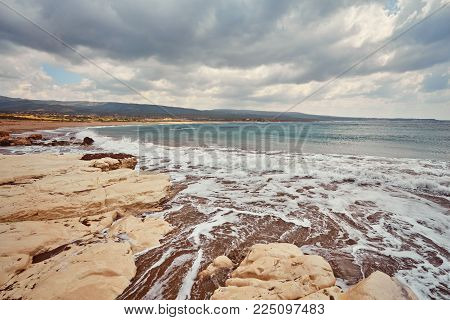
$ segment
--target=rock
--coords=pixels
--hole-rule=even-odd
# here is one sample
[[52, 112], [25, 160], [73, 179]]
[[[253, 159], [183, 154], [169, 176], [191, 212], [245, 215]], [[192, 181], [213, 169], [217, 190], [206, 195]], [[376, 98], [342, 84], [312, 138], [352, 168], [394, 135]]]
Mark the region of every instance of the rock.
[[340, 296], [342, 293], [342, 289], [336, 286], [332, 286], [334, 287], [325, 288], [301, 298], [301, 300], [338, 300]]
[[41, 140], [43, 139], [43, 135], [41, 134], [32, 134], [28, 136], [28, 139], [31, 140]]
[[156, 247], [160, 245], [159, 240], [166, 234], [172, 230], [172, 228], [169, 223], [161, 219], [149, 218], [142, 220], [133, 216], [128, 216], [114, 223], [109, 232], [111, 236], [121, 237], [129, 242], [134, 253], [138, 253], [144, 250]]
[[6, 131], [0, 131], [0, 138], [8, 138], [10, 137], [10, 133]]
[[103, 214], [118, 213], [122, 216], [149, 210], [166, 197], [170, 184], [168, 176], [164, 174], [141, 174], [129, 169], [118, 169], [113, 171], [105, 172], [98, 168], [91, 167], [91, 162], [79, 160], [79, 155], [30, 154], [28, 155], [0, 156], [0, 200], [2, 204], [0, 208], [0, 222], [9, 222], [29, 220], [47, 220]]
[[96, 160], [106, 158], [119, 159], [119, 160], [131, 158], [135, 158], [136, 157], [130, 154], [120, 153], [87, 153], [89, 154], [84, 154], [81, 158], [81, 160], [88, 161], [92, 160]]
[[232, 277], [226, 281], [226, 286], [220, 288], [215, 291], [211, 299], [299, 299], [304, 297], [321, 289], [334, 286], [335, 280], [331, 267], [322, 257], [311, 255], [305, 256], [297, 246], [286, 243], [264, 245], [259, 244], [252, 247], [249, 253], [236, 270], [232, 273]]
[[69, 141], [59, 140], [52, 140], [50, 144], [52, 146], [66, 146], [70, 145], [70, 142]]
[[93, 139], [89, 137], [85, 137], [83, 140], [82, 145], [85, 146], [89, 146], [93, 144], [94, 142], [94, 140]]
[[10, 139], [11, 143], [11, 145], [18, 146], [29, 146], [31, 145], [31, 141], [28, 138], [24, 137], [17, 137]]
[[354, 286], [349, 289], [344, 293], [340, 295], [340, 299], [345, 300], [416, 300], [417, 296], [407, 287], [403, 285], [397, 280], [380, 271], [375, 271], [368, 277], [362, 280]]
[[0, 299], [115, 299], [129, 284], [136, 272], [136, 268], [131, 248], [128, 243], [119, 243], [108, 240], [104, 242], [75, 245], [59, 254], [44, 261], [33, 264], [27, 269], [10, 280], [5, 286], [8, 286], [8, 290], [0, 290]]
[[206, 269], [199, 273], [199, 278], [211, 277], [224, 270], [230, 270], [232, 269], [234, 265], [233, 263], [228, 257], [224, 256], [219, 256], [214, 259], [214, 260]]
[[[232, 271], [231, 278], [225, 281], [225, 286], [217, 289], [210, 299], [219, 300], [236, 299], [240, 300], [257, 299], [272, 300], [285, 299], [290, 300], [294, 299], [309, 300], [336, 300], [341, 299], [346, 300], [363, 299], [370, 300], [417, 299], [416, 295], [408, 288], [395, 279], [379, 271], [375, 272], [344, 293], [339, 287], [335, 286], [335, 279], [330, 265], [321, 257], [314, 255], [303, 255], [299, 248], [291, 244], [283, 243], [274, 243], [270, 244], [255, 244], [236, 270]], [[202, 278], [214, 272], [214, 263], [199, 274]]]
[[134, 169], [136, 167], [137, 163], [137, 159], [134, 157], [121, 159], [117, 159], [106, 157], [107, 158], [103, 158], [96, 160], [92, 160], [91, 166], [96, 168], [100, 168], [102, 171], [106, 171], [115, 170], [122, 168]]
[[52, 250], [63, 245], [71, 243], [86, 236], [99, 232], [110, 226], [116, 217], [115, 214], [106, 214], [102, 215], [98, 215], [81, 218], [75, 218], [41, 221], [26, 221], [7, 223], [0, 223], [0, 256], [7, 256], [17, 254], [24, 254], [30, 256], [35, 256]]
[[27, 255], [23, 254], [15, 254], [8, 256], [0, 256], [0, 287], [8, 281], [14, 276], [21, 271], [25, 270], [29, 266], [31, 262], [31, 257]]
[[108, 172], [92, 167], [92, 161], [80, 161], [80, 155], [31, 154], [18, 156], [0, 156], [0, 261], [0, 299], [114, 299], [128, 286], [136, 271], [133, 253], [158, 246], [161, 238], [172, 229], [163, 219], [149, 218], [136, 218], [130, 214], [149, 210], [166, 196], [169, 183], [167, 175], [139, 175], [131, 169], [120, 169]]
[[9, 137], [3, 137], [5, 138], [0, 138], [0, 146], [9, 146], [11, 145], [11, 141]]

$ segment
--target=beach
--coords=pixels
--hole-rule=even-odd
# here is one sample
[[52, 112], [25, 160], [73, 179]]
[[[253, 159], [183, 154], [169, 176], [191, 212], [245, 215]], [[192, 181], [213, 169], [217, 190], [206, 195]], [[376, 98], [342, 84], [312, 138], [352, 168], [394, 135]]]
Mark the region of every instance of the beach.
[[[134, 137], [155, 127], [124, 126], [96, 128], [89, 126], [67, 127], [42, 133], [70, 143], [51, 146], [36, 145], [5, 147], [11, 154], [2, 156], [0, 195], [4, 204], [0, 216], [2, 247], [0, 251], [2, 270], [1, 299], [44, 299], [79, 298], [101, 283], [111, 283], [87, 296], [96, 299], [245, 299], [358, 298], [390, 297], [408, 299], [417, 297], [424, 299], [449, 297], [446, 282], [449, 268], [448, 255], [448, 162], [437, 159], [388, 158], [375, 156], [288, 152], [282, 149], [265, 151], [215, 145], [199, 146], [194, 137], [187, 145], [165, 138], [163, 143], [147, 141], [142, 146]], [[203, 132], [215, 124], [178, 124], [158, 125], [168, 132]], [[62, 276], [54, 269], [69, 260], [68, 275]], [[92, 145], [75, 144], [88, 136], [94, 140]], [[376, 293], [373, 288], [381, 283], [391, 289]], [[54, 289], [56, 282], [75, 284]], [[77, 271], [82, 273], [87, 282], [78, 281]], [[238, 128], [237, 124], [221, 125], [230, 130]], [[274, 260], [283, 270], [269, 267]], [[401, 288], [412, 288], [406, 296]], [[75, 259], [79, 251], [83, 259]], [[89, 155], [102, 153], [98, 158]]]

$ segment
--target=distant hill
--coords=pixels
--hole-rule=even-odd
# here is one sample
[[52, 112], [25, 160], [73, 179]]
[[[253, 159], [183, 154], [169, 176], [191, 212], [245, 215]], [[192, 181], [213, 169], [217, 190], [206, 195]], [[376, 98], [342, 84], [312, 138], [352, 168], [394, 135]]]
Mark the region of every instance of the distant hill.
[[199, 120], [241, 120], [270, 121], [277, 117], [276, 120], [281, 121], [303, 121], [326, 120], [348, 120], [357, 118], [346, 118], [326, 116], [314, 115], [293, 112], [285, 113], [279, 116], [279, 112], [272, 112], [245, 110], [223, 109], [204, 110], [156, 105], [109, 102], [59, 101], [31, 100], [0, 96], [0, 113], [52, 114], [63, 115], [130, 118], [153, 118], [158, 119], [165, 118]]

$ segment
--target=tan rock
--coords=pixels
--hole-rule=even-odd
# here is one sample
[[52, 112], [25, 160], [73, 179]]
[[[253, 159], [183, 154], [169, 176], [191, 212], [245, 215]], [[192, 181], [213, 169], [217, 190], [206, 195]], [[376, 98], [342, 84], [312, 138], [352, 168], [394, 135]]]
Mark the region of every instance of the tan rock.
[[14, 276], [19, 272], [26, 269], [31, 262], [31, 258], [29, 255], [21, 254], [16, 254], [8, 256], [0, 256], [0, 287]]
[[0, 156], [0, 256], [0, 299], [113, 299], [125, 289], [136, 272], [133, 250], [139, 251], [157, 246], [160, 239], [172, 229], [165, 220], [152, 218], [140, 219], [130, 215], [151, 209], [165, 197], [170, 184], [166, 175], [140, 175], [133, 170], [122, 168], [110, 171], [92, 167], [92, 161], [81, 161], [79, 155], [63, 155], [38, 154], [19, 156]]
[[85, 216], [97, 214], [116, 213], [124, 215], [149, 209], [166, 196], [170, 183], [167, 175], [159, 174], [141, 174], [129, 169], [118, 169], [113, 171], [103, 172], [102, 169], [91, 167], [91, 161], [81, 161], [79, 155], [65, 155], [38, 154], [34, 155], [10, 156], [0, 156], [0, 200], [2, 204], [0, 208], [0, 222], [5, 222], [31, 220], [45, 220]]
[[339, 298], [342, 293], [342, 289], [336, 286], [332, 286], [334, 287], [325, 288], [301, 298], [301, 300], [335, 300], [339, 299]]
[[27, 221], [8, 223], [0, 223], [0, 256], [7, 256], [17, 254], [23, 254], [33, 256], [56, 248], [100, 231], [105, 228], [110, 227], [116, 215], [111, 214], [104, 214], [82, 218], [74, 218], [44, 221]]
[[164, 235], [172, 230], [172, 228], [169, 223], [161, 219], [149, 218], [143, 220], [133, 216], [128, 216], [116, 222], [111, 228], [109, 232], [111, 236], [121, 237], [123, 239], [128, 240], [134, 253], [137, 253], [147, 249], [151, 249], [160, 245], [159, 241]]
[[248, 264], [255, 261], [259, 258], [269, 256], [271, 257], [284, 259], [285, 258], [291, 258], [303, 255], [302, 251], [296, 246], [292, 244], [288, 243], [270, 243], [268, 244], [257, 244], [253, 245], [249, 253], [244, 260], [244, 264]]
[[236, 270], [232, 273], [232, 277], [226, 281], [226, 287], [218, 288], [210, 299], [299, 299], [317, 291], [325, 288], [334, 286], [335, 280], [331, 267], [322, 257], [310, 255], [306, 256], [301, 252], [299, 248], [291, 244], [286, 244], [281, 243], [264, 245], [259, 244], [252, 247], [249, 253]]
[[233, 263], [228, 257], [224, 256], [217, 256], [212, 263], [208, 265], [206, 269], [199, 273], [199, 277], [202, 278], [207, 277], [211, 277], [217, 274], [219, 271], [232, 269], [234, 265]]
[[8, 282], [5, 286], [9, 286], [8, 290], [0, 290], [0, 299], [114, 299], [128, 286], [136, 271], [132, 251], [128, 243], [119, 243], [111, 241], [101, 243], [93, 243], [83, 246], [75, 245], [68, 250], [41, 262], [34, 264]]
[[345, 300], [414, 300], [418, 298], [409, 288], [403, 285], [397, 280], [380, 271], [376, 271], [368, 277], [362, 280], [354, 286], [341, 295], [340, 294], [340, 299]]
[[107, 171], [116, 170], [122, 168], [134, 169], [137, 163], [137, 160], [133, 157], [134, 158], [116, 159], [115, 159], [107, 157], [105, 158], [94, 160], [92, 160], [91, 165], [91, 167], [99, 168], [103, 171]]

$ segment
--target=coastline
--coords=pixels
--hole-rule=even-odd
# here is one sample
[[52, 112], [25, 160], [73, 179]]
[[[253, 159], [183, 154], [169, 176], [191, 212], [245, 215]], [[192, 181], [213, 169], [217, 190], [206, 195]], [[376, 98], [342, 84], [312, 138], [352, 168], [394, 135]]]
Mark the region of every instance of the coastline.
[[[348, 277], [353, 277], [360, 271], [356, 270], [348, 256], [334, 256], [330, 254], [324, 249], [319, 253], [311, 251], [309, 247], [315, 242], [307, 243], [307, 238], [311, 236], [303, 233], [306, 231], [311, 234], [310, 228], [305, 225], [292, 225], [291, 220], [285, 218], [274, 220], [269, 213], [268, 217], [256, 215], [251, 219], [244, 214], [238, 212], [234, 215], [228, 215], [229, 222], [237, 223], [239, 220], [241, 225], [252, 226], [258, 231], [259, 235], [250, 235], [250, 237], [237, 245], [229, 255], [233, 263], [233, 268], [220, 276], [219, 280], [212, 278], [197, 278], [197, 271], [199, 274], [207, 269], [208, 263], [214, 260], [218, 255], [225, 253], [217, 250], [222, 250], [212, 243], [210, 248], [201, 246], [196, 242], [204, 236], [208, 237], [212, 235], [219, 238], [219, 242], [228, 241], [234, 241], [225, 234], [208, 232], [204, 234], [200, 234], [194, 235], [197, 228], [202, 225], [207, 227], [209, 223], [203, 213], [189, 207], [185, 207], [183, 202], [163, 205], [159, 201], [155, 201], [155, 205], [164, 207], [156, 210], [155, 216], [163, 218], [170, 227], [166, 236], [163, 235], [160, 239], [160, 244], [155, 247], [142, 247], [143, 251], [133, 251], [130, 244], [130, 248], [126, 247], [124, 251], [128, 254], [127, 270], [135, 270], [126, 274], [127, 279], [126, 285], [121, 284], [122, 291], [114, 291], [113, 295], [109, 290], [105, 298], [115, 298], [115, 297], [127, 299], [134, 298], [167, 298], [172, 299], [178, 297], [177, 288], [176, 286], [166, 292], [158, 291], [162, 289], [157, 287], [164, 284], [166, 280], [172, 281], [165, 284], [171, 284], [190, 283], [194, 293], [190, 297], [188, 293], [185, 297], [196, 299], [206, 299], [210, 298], [214, 291], [215, 286], [219, 283], [223, 288], [220, 295], [214, 296], [226, 299], [228, 295], [222, 295], [223, 292], [231, 291], [235, 292], [234, 288], [228, 289], [226, 283], [236, 283], [236, 280], [227, 281], [227, 277], [233, 280], [232, 273], [240, 263], [248, 264], [244, 259], [243, 253], [249, 252], [252, 245], [256, 243], [264, 242], [268, 239], [280, 239], [291, 241], [300, 247], [305, 244], [305, 253], [309, 255], [318, 254], [326, 258], [335, 274], [339, 276], [339, 281]], [[165, 271], [172, 272], [175, 265], [180, 261], [181, 257], [187, 260], [182, 260], [183, 264], [177, 271], [175, 275], [169, 275], [168, 279], [160, 280], [149, 272], [148, 268], [158, 268], [158, 274]], [[117, 165], [116, 161], [106, 160], [97, 164], [97, 169], [108, 168], [103, 174], [110, 179], [114, 179], [115, 170], [108, 170], [112, 167]], [[44, 251], [37, 254], [33, 251], [33, 256], [38, 256], [35, 260], [40, 261], [41, 257], [52, 256], [55, 250], [62, 246], [61, 242], [56, 242], [58, 246], [54, 245], [47, 247]], [[330, 235], [322, 234], [314, 240], [326, 243], [331, 243], [336, 240], [336, 235], [341, 231], [337, 228], [332, 230]], [[204, 205], [214, 209], [214, 203], [206, 201], [201, 193], [196, 194], [197, 198], [185, 199], [185, 201], [194, 202], [198, 201]], [[81, 211], [73, 216], [69, 216], [66, 218], [59, 217], [59, 219], [74, 219], [67, 224], [72, 225], [80, 224], [80, 218], [85, 216]], [[148, 204], [144, 207], [138, 210], [132, 211], [130, 216], [139, 217], [142, 212], [151, 211], [152, 205]], [[28, 216], [20, 214], [28, 224], [32, 225], [38, 223], [33, 228], [38, 227], [42, 219], [29, 219], [34, 215]], [[343, 292], [339, 291], [336, 297], [336, 289], [332, 283], [327, 282], [327, 286], [322, 289], [331, 288], [332, 298], [337, 298]], [[383, 263], [382, 256], [378, 257], [372, 253], [371, 256], [375, 264], [369, 268], [383, 267], [377, 263]], [[24, 159], [29, 159], [24, 161], [28, 165], [39, 163], [30, 155], [23, 155]], [[324, 186], [324, 190], [340, 189], [340, 183], [336, 183]], [[354, 239], [347, 237], [338, 241], [346, 241], [341, 245], [346, 246], [354, 244]], [[293, 196], [288, 194], [277, 194], [278, 201], [287, 197], [286, 201], [291, 201]], [[108, 222], [103, 227], [111, 228], [116, 221], [116, 217], [112, 218], [108, 218]], [[307, 189], [297, 191], [312, 198], [314, 193]], [[229, 179], [223, 181], [224, 185], [232, 187], [234, 182]], [[174, 188], [187, 187], [189, 182], [180, 184], [175, 183]], [[108, 252], [110, 243], [108, 241], [102, 248], [103, 252]], [[191, 259], [194, 266], [198, 262], [198, 268], [191, 273]], [[18, 166], [15, 161], [11, 161], [5, 168]], [[5, 223], [23, 223], [20, 220], [12, 222], [10, 218], [2, 222]], [[26, 253], [26, 261], [33, 260], [32, 254]], [[51, 188], [52, 183], [46, 183], [42, 185], [45, 188]], [[39, 298], [30, 293], [24, 298]], [[264, 175], [269, 177], [277, 172], [266, 172]], [[57, 262], [59, 253], [57, 253], [54, 260], [46, 259], [52, 262]], [[265, 213], [272, 211], [271, 207], [265, 207]], [[263, 234], [269, 231], [273, 233], [264, 238]], [[92, 122], [84, 123], [82, 126], [92, 126]], [[359, 206], [371, 206], [371, 204], [358, 203]], [[166, 198], [170, 195], [166, 192], [160, 200]], [[129, 253], [133, 258], [134, 262], [130, 264]], [[354, 278], [354, 285], [362, 278]], [[132, 125], [135, 123], [121, 123], [119, 125]], [[8, 174], [8, 169], [0, 175], [4, 176]], [[131, 188], [134, 190], [139, 186], [132, 184]], [[15, 265], [20, 269], [13, 269], [20, 271], [23, 265]], [[251, 290], [260, 292], [257, 286]], [[60, 208], [64, 208], [65, 204], [60, 202]], [[285, 277], [289, 279], [289, 272], [297, 272], [295, 271], [289, 271]], [[142, 279], [146, 279], [144, 287], [141, 282]], [[174, 211], [169, 210], [165, 211], [173, 205]], [[316, 212], [314, 208], [309, 208], [308, 211]], [[115, 248], [121, 253], [124, 248]], [[202, 178], [206, 183], [208, 179], [202, 175]], [[188, 273], [189, 279], [184, 278], [185, 273]], [[189, 239], [192, 239], [193, 235], [195, 240], [193, 244]], [[252, 286], [255, 284], [251, 280], [248, 284]], [[99, 217], [92, 216], [94, 222]], [[377, 215], [370, 219], [380, 219]], [[30, 128], [26, 126], [21, 128], [25, 131], [29, 131], [24, 128]], [[11, 184], [11, 181], [6, 181], [5, 185]], [[177, 209], [177, 205], [183, 205], [182, 208]], [[231, 206], [225, 205], [224, 208], [232, 208]], [[197, 250], [204, 250], [200, 255]], [[126, 237], [122, 240], [120, 235], [117, 239], [123, 241]], [[20, 201], [16, 199], [16, 202], [21, 203], [26, 201]], [[15, 169], [15, 173], [23, 169]], [[94, 233], [98, 233], [100, 229], [96, 229]], [[339, 217], [345, 220], [345, 215]], [[369, 274], [376, 269], [370, 269]], [[332, 225], [331, 219], [327, 224]], [[136, 230], [143, 230], [139, 226]], [[386, 272], [391, 276], [393, 272]], [[300, 214], [307, 215], [306, 211]], [[71, 271], [76, 272], [77, 267]], [[12, 298], [12, 296], [4, 296], [7, 298]], [[85, 206], [91, 206], [87, 202]], [[235, 254], [238, 250], [241, 254]], [[392, 261], [387, 261], [390, 263], [397, 263]], [[269, 284], [263, 283], [263, 287]], [[348, 182], [342, 181], [343, 185]], [[278, 291], [285, 290], [278, 288]], [[70, 297], [78, 299], [77, 297], [71, 296]], [[124, 218], [119, 216], [119, 220]], [[213, 224], [217, 221], [213, 219]], [[47, 298], [52, 299], [55, 297], [48, 297]], [[79, 190], [74, 191], [76, 194]], [[319, 225], [319, 221], [315, 222]], [[125, 225], [129, 225], [128, 221]], [[320, 204], [317, 201], [316, 205]], [[75, 227], [76, 231], [79, 228]], [[136, 229], [133, 226], [132, 230]], [[69, 280], [74, 282], [74, 279]], [[17, 292], [20, 292], [20, 287]], [[314, 295], [314, 292], [309, 293]], [[195, 237], [198, 237], [197, 241]], [[147, 291], [149, 295], [146, 295]], [[317, 293], [322, 294], [323, 292]]]
[[0, 131], [8, 132], [14, 134], [30, 132], [41, 130], [54, 130], [64, 128], [89, 127], [100, 126], [114, 126], [137, 125], [167, 124], [186, 124], [209, 123], [221, 123], [218, 121], [198, 121], [176, 120], [165, 121], [161, 120], [151, 121], [79, 121], [54, 121], [32, 120], [10, 120], [0, 119]]

